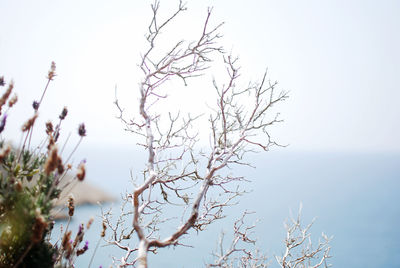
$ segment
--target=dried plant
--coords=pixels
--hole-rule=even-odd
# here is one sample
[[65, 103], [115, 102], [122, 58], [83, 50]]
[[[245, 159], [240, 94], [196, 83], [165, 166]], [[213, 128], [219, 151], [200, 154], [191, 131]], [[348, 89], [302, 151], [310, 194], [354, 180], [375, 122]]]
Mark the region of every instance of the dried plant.
[[276, 256], [277, 263], [283, 268], [308, 267], [312, 268], [321, 267], [330, 267], [328, 260], [330, 257], [330, 247], [329, 243], [332, 239], [332, 238], [323, 233], [321, 238], [316, 246], [313, 246], [310, 230], [314, 222], [314, 220], [309, 224], [303, 227], [301, 221], [302, 206], [300, 205], [299, 211], [297, 217], [291, 217], [285, 225], [287, 233], [285, 241], [285, 253], [281, 256]]
[[[160, 1], [156, 0], [151, 7], [153, 12], [146, 36], [148, 47], [142, 55], [139, 65], [143, 75], [139, 88], [138, 116], [127, 118], [117, 99], [115, 103], [126, 129], [134, 134], [146, 154], [146, 167], [134, 178], [134, 189], [124, 194], [121, 213], [115, 213], [111, 210], [103, 212], [102, 230], [95, 251], [102, 240], [123, 250], [122, 256], [113, 258], [114, 264], [120, 267], [148, 267], [148, 254], [170, 246], [183, 246], [185, 238], [192, 232], [199, 232], [225, 216], [225, 208], [234, 205], [237, 197], [246, 192], [242, 185], [246, 178], [232, 174], [233, 167], [239, 165], [251, 166], [246, 160], [247, 153], [267, 151], [273, 146], [281, 146], [271, 138], [270, 128], [280, 121], [279, 114], [273, 110], [274, 106], [287, 98], [287, 92], [282, 91], [276, 92], [277, 83], [268, 81], [266, 71], [258, 82], [249, 82], [246, 87], [241, 86], [238, 58], [226, 53], [219, 44], [221, 23], [210, 27], [212, 9], [208, 9], [197, 39], [190, 42], [178, 41], [166, 52], [160, 50], [158, 43], [160, 37], [180, 14], [187, 9], [181, 0], [176, 11], [160, 22]], [[85, 124], [81, 124], [78, 129], [79, 141], [67, 157], [62, 157], [57, 145], [60, 136], [61, 126], [69, 111], [64, 107], [55, 126], [49, 121], [45, 125], [46, 142], [32, 150], [31, 139], [45, 94], [56, 75], [56, 66], [53, 61], [47, 77], [47, 83], [39, 101], [33, 101], [33, 114], [22, 126], [23, 143], [16, 149], [0, 141], [0, 267], [75, 267], [76, 258], [88, 251], [89, 241], [83, 242], [85, 233], [93, 223], [92, 219], [85, 225], [81, 223], [75, 235], [68, 227], [75, 210], [75, 202], [72, 196], [68, 199], [68, 222], [56, 244], [49, 243], [54, 221], [51, 211], [61, 191], [73, 182], [84, 180], [86, 174], [85, 161], [79, 164], [72, 178], [68, 180], [66, 174], [73, 168], [69, 161], [86, 134]], [[166, 91], [168, 81], [179, 80], [187, 87], [194, 78], [205, 75], [218, 59], [222, 62], [227, 76], [222, 83], [214, 78], [209, 87], [214, 90], [216, 101], [206, 114], [208, 121], [209, 146], [201, 140], [196, 124], [202, 117], [160, 112], [156, 105], [160, 102], [169, 100]], [[324, 236], [314, 249], [310, 237], [309, 230], [312, 224], [302, 228], [300, 214], [287, 225], [286, 250], [282, 257], [275, 257], [281, 267], [328, 267], [330, 237]], [[233, 238], [228, 247], [224, 247], [224, 240], [222, 235], [217, 252], [212, 253], [216, 260], [206, 267], [267, 267], [267, 258], [256, 247], [253, 233], [254, 225], [247, 225], [244, 218], [250, 213], [246, 212], [233, 224]], [[11, 96], [15, 84], [11, 81], [0, 99], [0, 135], [7, 125], [7, 114], [17, 101], [17, 96]], [[4, 77], [0, 77], [0, 87], [7, 85]], [[168, 218], [169, 213], [175, 216]]]
[[[297, 217], [291, 217], [285, 224], [285, 228], [287, 232], [284, 243], [285, 247], [285, 253], [281, 256], [275, 256], [276, 260], [280, 267], [285, 268], [293, 268], [297, 267], [306, 268], [329, 267], [331, 266], [328, 261], [330, 257], [330, 247], [329, 243], [333, 239], [322, 233], [321, 237], [316, 246], [313, 246], [310, 230], [315, 220], [315, 219], [309, 224], [303, 227], [301, 220], [302, 206], [301, 204]], [[269, 266], [266, 255], [262, 254], [256, 244], [256, 239], [253, 238], [255, 225], [247, 225], [244, 220], [249, 213], [245, 211], [241, 217], [233, 224], [233, 236], [231, 242], [227, 248], [224, 248], [224, 234], [223, 232], [218, 243], [218, 248], [212, 254], [215, 259], [213, 263], [207, 265], [207, 267], [217, 267], [224, 268], [243, 267], [256, 268]]]
[[[57, 141], [60, 131], [60, 127], [67, 114], [68, 109], [64, 108], [60, 116], [60, 120], [54, 130], [52, 122], [47, 122], [43, 136], [46, 132], [45, 140], [41, 146], [31, 147], [31, 141], [33, 130], [37, 122], [40, 105], [51, 82], [55, 77], [56, 66], [53, 62], [48, 73], [47, 83], [39, 102], [33, 101], [33, 114], [22, 126], [22, 143], [17, 149], [5, 143], [6, 137], [1, 137], [0, 144], [0, 267], [73, 267], [76, 257], [84, 253], [88, 248], [88, 241], [84, 246], [80, 247], [85, 231], [84, 225], [80, 226], [75, 239], [71, 239], [72, 232], [68, 230], [68, 225], [62, 236], [62, 245], [49, 243], [54, 223], [54, 216], [52, 211], [55, 207], [55, 203], [63, 189], [75, 181], [83, 180], [85, 173], [84, 165], [79, 166], [76, 176], [67, 176], [67, 172], [71, 172], [72, 166], [69, 162], [69, 158], [64, 162], [58, 148]], [[6, 127], [7, 116], [11, 109], [17, 101], [16, 94], [9, 100], [15, 84], [11, 81], [0, 99], [0, 135]], [[71, 198], [68, 204], [70, 220], [74, 212], [74, 202]], [[84, 125], [80, 125], [79, 134], [82, 138], [84, 134]], [[6, 86], [5, 78], [1, 76], [0, 87]]]
[[232, 268], [232, 267], [255, 268], [260, 268], [267, 267], [267, 257], [263, 254], [260, 251], [256, 246], [256, 239], [252, 237], [254, 233], [255, 224], [251, 225], [246, 225], [245, 220], [246, 216], [251, 213], [245, 211], [240, 218], [241, 219], [236, 220], [233, 226], [233, 237], [227, 249], [224, 248], [224, 233], [222, 233], [218, 244], [218, 249], [212, 254], [215, 259], [214, 263], [206, 265], [208, 268], [213, 267]]
[[[271, 139], [269, 132], [271, 126], [281, 121], [276, 113], [272, 112], [272, 107], [287, 98], [287, 92], [274, 92], [277, 84], [268, 81], [265, 72], [259, 83], [250, 82], [245, 88], [237, 86], [240, 75], [237, 58], [227, 54], [219, 44], [221, 24], [210, 26], [210, 19], [213, 9], [208, 9], [204, 23], [199, 33], [198, 39], [191, 42], [179, 41], [169, 50], [160, 56], [161, 52], [157, 51], [157, 42], [160, 35], [177, 16], [187, 9], [181, 1], [176, 11], [164, 21], [159, 21], [160, 2], [156, 0], [152, 6], [153, 14], [146, 37], [149, 48], [143, 53], [139, 67], [144, 75], [140, 84], [139, 119], [127, 119], [117, 99], [115, 103], [120, 112], [119, 116], [126, 128], [143, 141], [137, 142], [147, 151], [147, 164], [142, 173], [143, 179], [135, 181], [135, 189], [124, 197], [124, 209], [114, 223], [111, 211], [102, 214], [112, 233], [107, 241], [125, 251], [124, 257], [114, 259], [115, 263], [121, 267], [131, 266], [146, 267], [148, 252], [156, 253], [159, 248], [182, 245], [181, 239], [191, 231], [202, 231], [210, 224], [224, 217], [224, 208], [235, 203], [235, 198], [244, 192], [239, 185], [243, 177], [231, 175], [228, 170], [235, 165], [250, 165], [244, 159], [248, 152], [265, 151], [278, 144]], [[198, 134], [195, 130], [197, 116], [186, 116], [159, 113], [156, 103], [168, 99], [164, 89], [167, 81], [177, 79], [188, 85], [190, 79], [203, 75], [211, 65], [212, 60], [222, 58], [227, 76], [225, 83], [219, 84], [215, 79], [211, 85], [215, 89], [217, 101], [209, 112], [210, 145], [206, 147], [199, 145]], [[180, 210], [181, 218], [177, 217], [170, 219], [166, 218], [165, 211], [169, 208]], [[177, 227], [168, 234], [165, 227], [172, 224]]]

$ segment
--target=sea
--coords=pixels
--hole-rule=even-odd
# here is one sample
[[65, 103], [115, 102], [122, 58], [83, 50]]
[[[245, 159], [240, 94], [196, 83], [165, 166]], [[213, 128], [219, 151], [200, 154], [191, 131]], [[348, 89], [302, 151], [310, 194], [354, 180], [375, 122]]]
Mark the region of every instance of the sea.
[[[222, 231], [227, 244], [232, 237], [232, 223], [241, 216], [244, 211], [255, 212], [245, 219], [248, 224], [256, 224], [252, 237], [257, 239], [256, 247], [267, 256], [268, 267], [279, 267], [275, 258], [282, 255], [285, 249], [284, 242], [286, 235], [284, 224], [290, 216], [297, 217], [300, 205], [302, 209], [302, 222], [304, 226], [315, 220], [310, 230], [312, 242], [316, 244], [322, 233], [332, 237], [329, 263], [334, 267], [400, 267], [400, 153], [312, 152], [295, 152], [283, 148], [264, 153], [249, 155], [248, 160], [255, 168], [239, 166], [229, 171], [244, 176], [250, 181], [240, 184], [249, 192], [238, 198], [238, 204], [225, 210], [225, 217], [201, 232], [190, 231], [183, 241], [184, 246], [172, 247], [159, 249], [156, 254], [149, 253], [149, 267], [192, 268], [203, 267], [214, 260], [212, 254], [216, 250]], [[87, 181], [120, 199], [122, 194], [133, 190], [132, 178], [142, 170], [146, 157], [143, 153], [120, 146], [106, 147], [102, 146], [84, 147], [78, 152], [76, 158], [83, 157], [87, 160]], [[75, 231], [80, 223], [86, 223], [92, 216], [96, 220], [87, 232], [84, 239], [89, 241], [89, 250], [77, 259], [75, 267], [109, 267], [116, 260], [120, 259], [125, 253], [99, 239], [101, 230], [101, 211], [112, 209], [114, 215], [119, 215], [121, 201], [112, 204], [86, 205], [77, 208], [69, 228]], [[56, 222], [53, 240], [57, 238], [57, 233], [61, 226], [65, 229], [66, 221]], [[97, 243], [100, 244], [93, 255]]]

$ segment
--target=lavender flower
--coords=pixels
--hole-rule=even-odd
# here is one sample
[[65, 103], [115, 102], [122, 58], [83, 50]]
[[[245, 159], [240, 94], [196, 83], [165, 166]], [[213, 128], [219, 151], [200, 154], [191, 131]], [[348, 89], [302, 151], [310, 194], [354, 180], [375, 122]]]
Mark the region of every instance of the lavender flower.
[[64, 120], [67, 115], [68, 112], [67, 107], [64, 107], [59, 117], [61, 120]]
[[87, 135], [86, 134], [85, 124], [83, 123], [79, 125], [78, 132], [79, 136], [83, 137]]
[[0, 134], [4, 129], [6, 124], [7, 114], [4, 114], [4, 115], [1, 120], [0, 123]]
[[36, 112], [39, 108], [40, 103], [36, 101], [34, 101], [32, 105], [32, 107], [33, 107]]
[[85, 242], [85, 246], [83, 248], [85, 251], [88, 250], [88, 246], [89, 242], [87, 239]]

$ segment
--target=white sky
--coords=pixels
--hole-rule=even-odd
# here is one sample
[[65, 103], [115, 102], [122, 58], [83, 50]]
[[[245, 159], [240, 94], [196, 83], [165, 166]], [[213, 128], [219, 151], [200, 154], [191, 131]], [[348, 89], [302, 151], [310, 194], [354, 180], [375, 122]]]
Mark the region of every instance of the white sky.
[[[400, 91], [400, 1], [339, 0], [335, 1], [278, 1], [260, 0], [234, 1], [230, 0], [208, 1], [189, 0], [188, 5], [189, 10], [170, 29], [170, 39], [196, 34], [201, 27], [208, 6], [214, 6], [212, 23], [225, 22], [223, 43], [227, 49], [240, 56], [243, 78], [259, 79], [268, 66], [270, 80], [279, 80], [281, 90], [290, 90], [290, 99], [282, 105], [281, 113], [286, 122], [275, 132], [279, 141], [290, 144], [290, 149], [320, 151], [328, 150], [343, 151], [400, 151]], [[88, 127], [88, 143], [135, 143], [134, 137], [123, 134], [122, 126], [114, 117], [117, 111], [113, 105], [115, 84], [122, 104], [136, 112], [136, 93], [140, 77], [136, 66], [143, 47], [145, 30], [150, 18], [150, 1], [127, 1], [79, 0], [60, 1], [0, 0], [0, 76], [4, 75], [7, 80], [14, 79], [20, 100], [15, 110], [10, 114], [6, 134], [19, 139], [18, 129], [26, 117], [32, 114], [31, 102], [40, 97], [51, 61], [56, 61], [58, 75], [49, 90], [41, 109], [42, 120], [56, 119], [64, 105], [69, 108], [68, 122], [63, 128], [75, 130], [79, 122], [85, 122]], [[193, 107], [195, 113], [210, 97], [197, 82], [191, 82], [192, 91], [183, 92], [179, 95], [193, 98], [182, 102], [182, 108]], [[176, 6], [177, 1], [161, 0], [161, 10], [164, 15]]]

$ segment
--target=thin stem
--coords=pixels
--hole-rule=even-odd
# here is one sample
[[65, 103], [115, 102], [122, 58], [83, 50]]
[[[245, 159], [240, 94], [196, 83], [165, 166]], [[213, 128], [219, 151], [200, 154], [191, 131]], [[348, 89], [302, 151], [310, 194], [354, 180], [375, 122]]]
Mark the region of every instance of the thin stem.
[[29, 129], [27, 133], [21, 149], [19, 152], [19, 153], [17, 160], [17, 164], [20, 160], [20, 158], [25, 148], [26, 143], [28, 138], [31, 131], [31, 129]]
[[83, 136], [81, 136], [78, 142], [70, 154], [65, 162], [66, 163], [68, 163], [72, 156], [75, 152], [80, 144], [83, 138]]
[[33, 128], [32, 128], [29, 135], [28, 150], [29, 150], [31, 143], [32, 136], [33, 132]]
[[51, 79], [48, 79], [47, 83], [43, 92], [41, 98], [39, 102], [39, 106], [40, 108], [40, 104], [41, 104], [45, 94], [49, 85], [51, 81]]
[[66, 146], [66, 144], [67, 144], [69, 139], [71, 135], [71, 131], [68, 135], [66, 140], [65, 143], [64, 143], [62, 148], [60, 152], [60, 154], [61, 156]]
[[100, 238], [97, 243], [91, 258], [89, 263], [88, 268], [90, 268], [91, 265], [94, 259], [94, 257], [96, 253], [98, 248], [101, 241], [101, 238]]

